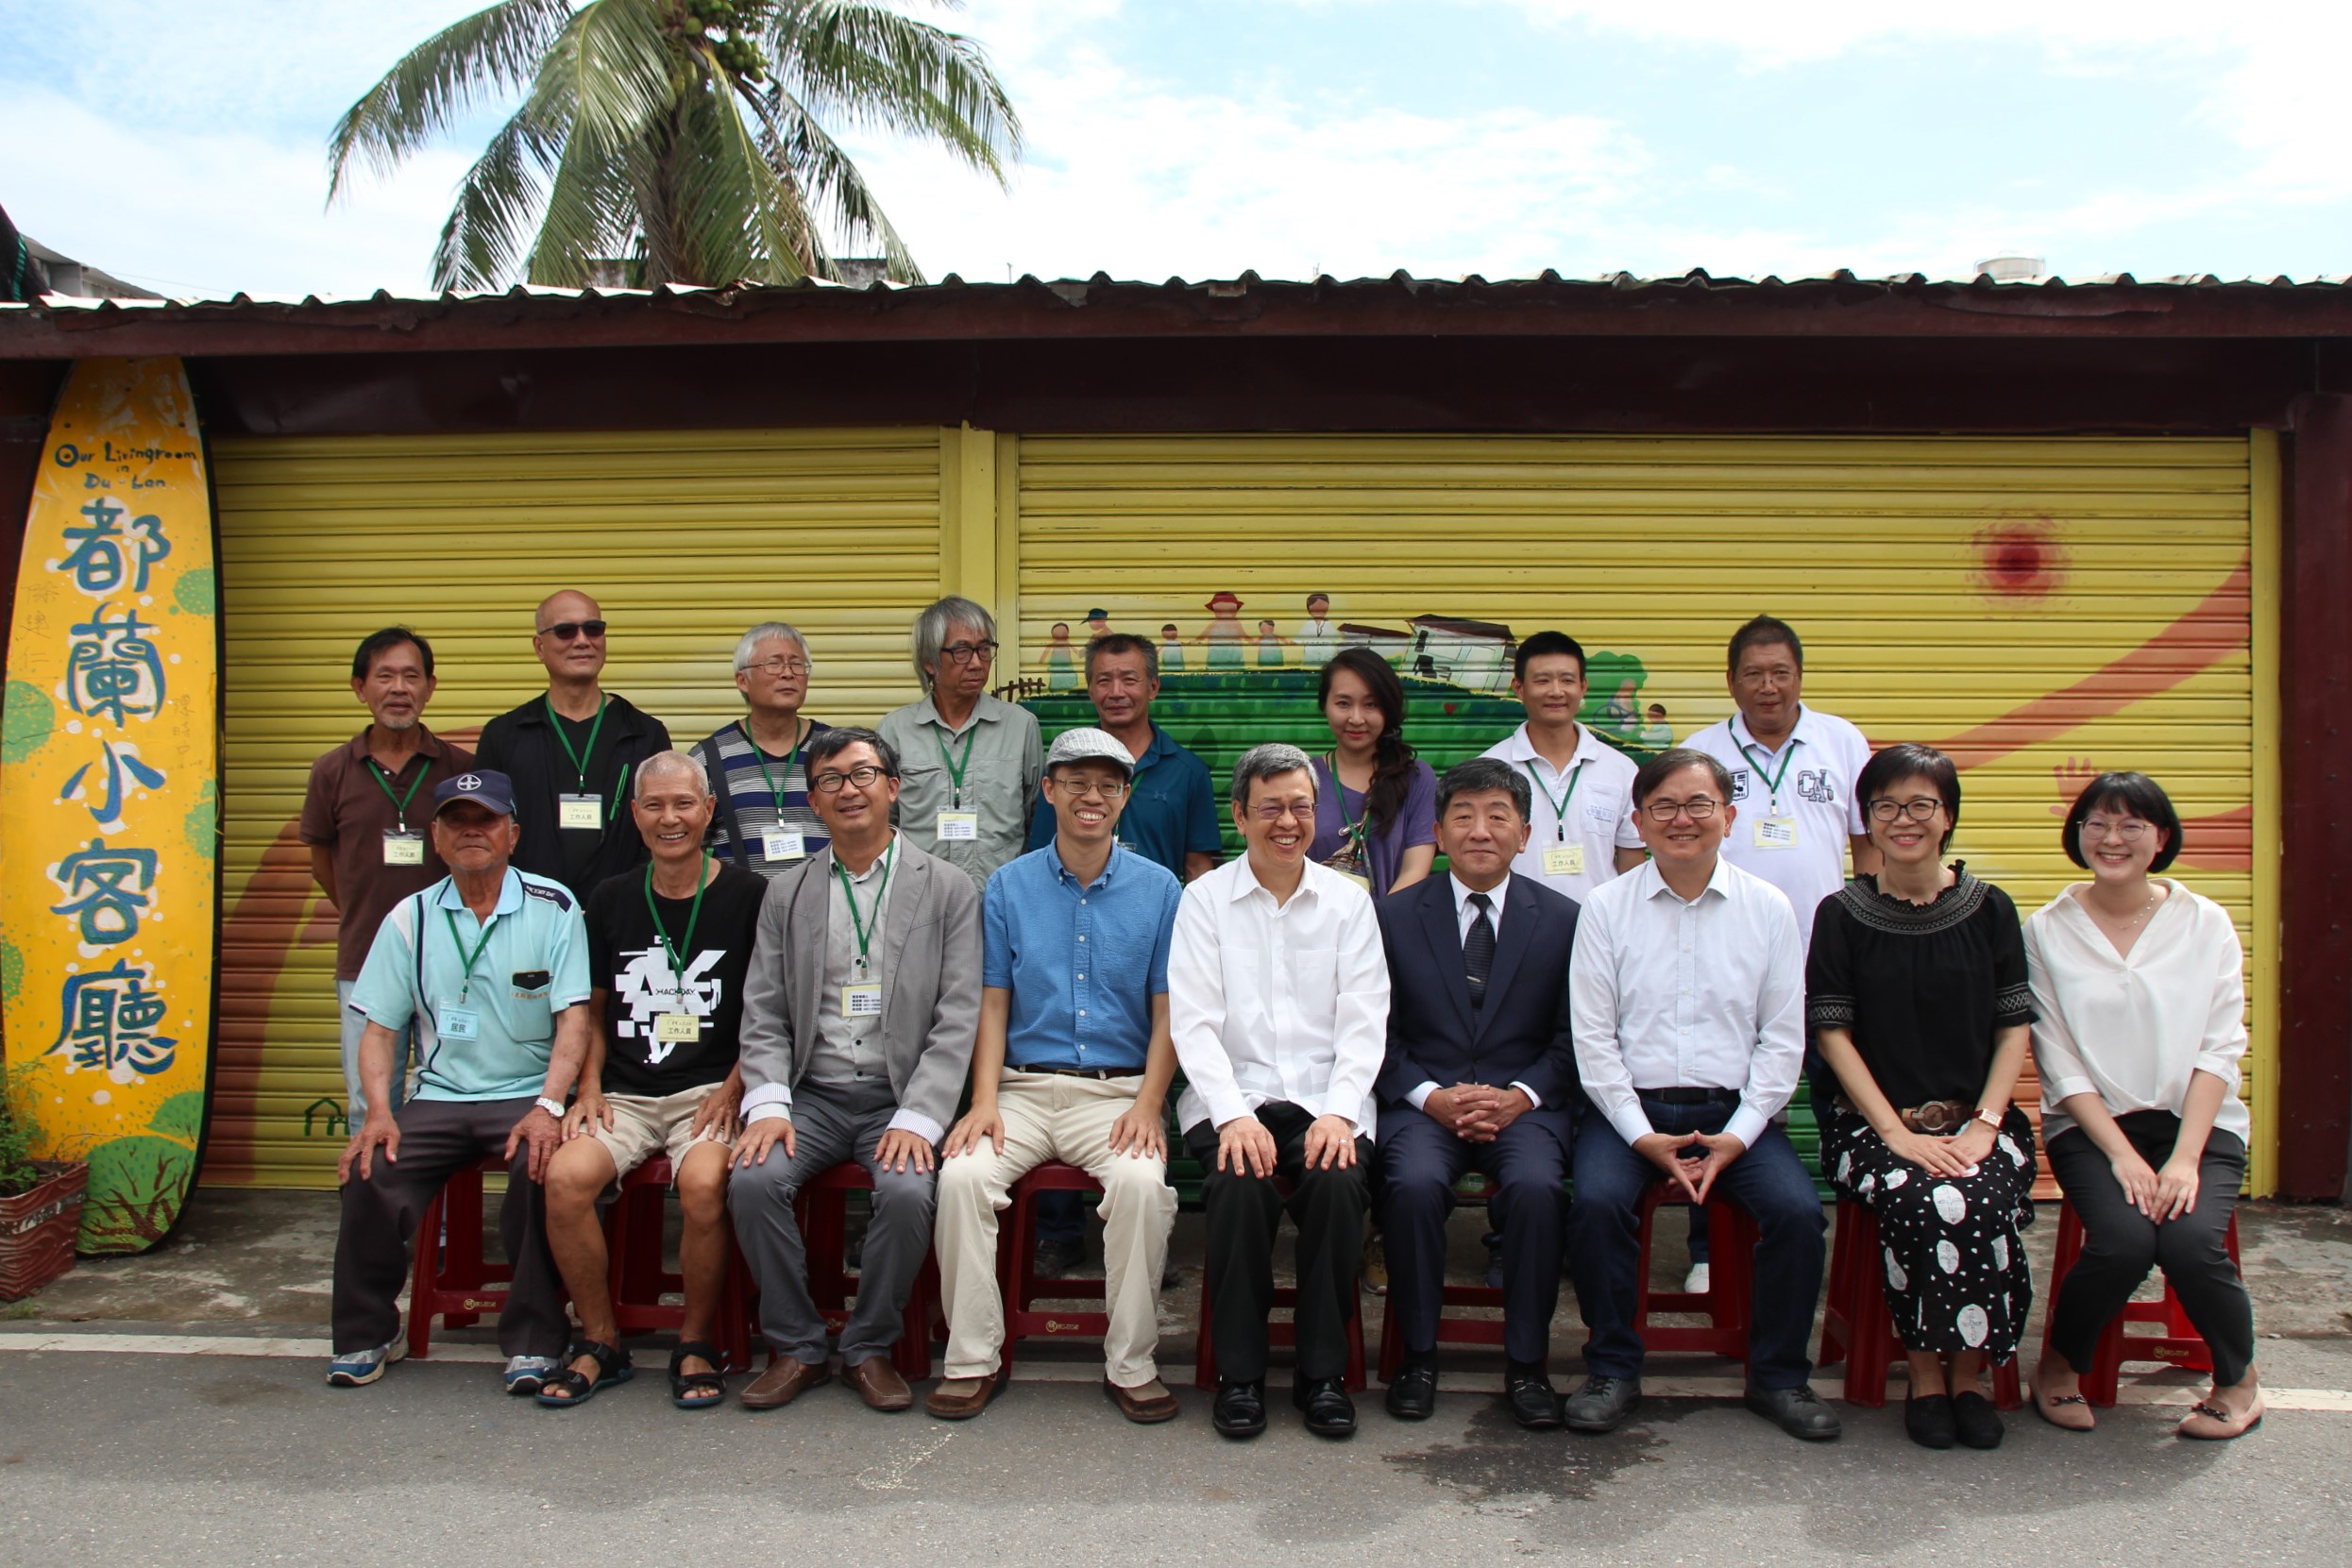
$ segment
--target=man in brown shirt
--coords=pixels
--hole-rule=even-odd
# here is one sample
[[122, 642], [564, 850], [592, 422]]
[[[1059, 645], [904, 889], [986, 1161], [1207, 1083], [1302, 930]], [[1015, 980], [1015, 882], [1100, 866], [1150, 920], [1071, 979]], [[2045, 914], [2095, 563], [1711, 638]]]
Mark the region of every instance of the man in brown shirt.
[[[339, 916], [336, 984], [348, 1120], [355, 1128], [366, 1110], [358, 1068], [358, 1047], [367, 1020], [349, 1007], [350, 994], [381, 922], [394, 904], [448, 875], [429, 835], [433, 789], [474, 766], [472, 754], [430, 733], [421, 716], [436, 686], [432, 655], [426, 639], [403, 627], [391, 627], [367, 636], [354, 652], [352, 693], [370, 712], [371, 721], [354, 739], [321, 755], [313, 766], [299, 824], [315, 881]], [[404, 1030], [396, 1042], [392, 1110], [399, 1108], [411, 1035]]]

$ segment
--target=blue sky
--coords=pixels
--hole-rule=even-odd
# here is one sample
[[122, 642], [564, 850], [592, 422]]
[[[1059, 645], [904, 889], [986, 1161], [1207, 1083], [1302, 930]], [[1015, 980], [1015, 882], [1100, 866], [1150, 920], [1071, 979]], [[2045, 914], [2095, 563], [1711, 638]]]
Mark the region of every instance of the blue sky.
[[[1777, 5], [1695, 0], [1646, 10], [1616, 0], [976, 0], [945, 18], [987, 45], [1024, 113], [1030, 153], [1003, 193], [921, 148], [852, 143], [929, 276], [1296, 276], [1662, 273], [1968, 272], [1981, 256], [2022, 249], [2064, 274], [2309, 276], [2352, 271], [2352, 160], [2341, 157], [2336, 68], [2352, 53], [2352, 6], [2146, 1], [2128, 8], [2064, 0], [2009, 8], [1898, 8], [1843, 0]], [[462, 138], [325, 211], [324, 137], [334, 118], [404, 47], [473, 7], [446, 0], [98, 0], [78, 8], [0, 0], [0, 201], [28, 233], [169, 294], [420, 292], [451, 184], [470, 154]]]

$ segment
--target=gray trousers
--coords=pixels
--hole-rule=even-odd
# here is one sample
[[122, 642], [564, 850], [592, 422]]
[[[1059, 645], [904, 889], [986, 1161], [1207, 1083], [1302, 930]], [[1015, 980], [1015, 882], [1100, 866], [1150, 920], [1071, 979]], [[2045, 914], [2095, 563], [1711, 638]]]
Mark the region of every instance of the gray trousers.
[[[372, 1176], [362, 1178], [357, 1166], [341, 1190], [341, 1215], [332, 1282], [333, 1350], [340, 1355], [387, 1344], [400, 1329], [397, 1298], [410, 1272], [410, 1246], [425, 1208], [453, 1174], [483, 1158], [499, 1155], [514, 1126], [534, 1104], [527, 1098], [489, 1103], [412, 1099], [395, 1115], [401, 1135], [397, 1162], [375, 1151]], [[499, 1213], [499, 1231], [514, 1274], [499, 1322], [499, 1343], [504, 1355], [561, 1356], [570, 1339], [563, 1286], [545, 1239], [543, 1187], [527, 1175], [529, 1150], [516, 1147]]]
[[802, 1186], [848, 1159], [862, 1165], [874, 1183], [871, 1218], [864, 1240], [856, 1295], [838, 1340], [843, 1364], [850, 1367], [890, 1351], [901, 1336], [903, 1314], [916, 1276], [930, 1247], [936, 1201], [936, 1172], [888, 1172], [875, 1165], [874, 1151], [897, 1107], [886, 1080], [854, 1087], [804, 1082], [796, 1087], [789, 1114], [796, 1135], [795, 1154], [787, 1159], [778, 1144], [765, 1162], [732, 1172], [728, 1198], [737, 1239], [760, 1292], [760, 1331], [773, 1352], [816, 1366], [826, 1359], [827, 1325], [808, 1289], [805, 1248], [793, 1206]]

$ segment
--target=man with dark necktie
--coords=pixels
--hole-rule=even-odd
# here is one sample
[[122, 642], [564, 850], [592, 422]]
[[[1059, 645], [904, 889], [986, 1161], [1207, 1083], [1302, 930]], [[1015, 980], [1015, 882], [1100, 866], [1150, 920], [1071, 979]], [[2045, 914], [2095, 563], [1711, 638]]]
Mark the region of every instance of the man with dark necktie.
[[1557, 1428], [1564, 1415], [1545, 1365], [1559, 1290], [1564, 1189], [1578, 1087], [1565, 982], [1578, 915], [1575, 902], [1511, 868], [1530, 835], [1531, 791], [1526, 778], [1504, 761], [1480, 757], [1451, 767], [1437, 785], [1437, 843], [1451, 870], [1377, 906], [1393, 986], [1385, 1061], [1378, 1080], [1382, 1205], [1393, 1303], [1406, 1346], [1402, 1365], [1385, 1394], [1390, 1414], [1412, 1421], [1432, 1414], [1438, 1372], [1436, 1346], [1453, 1184], [1472, 1170], [1490, 1178], [1492, 1220], [1502, 1238], [1507, 1402], [1514, 1421], [1530, 1429]]

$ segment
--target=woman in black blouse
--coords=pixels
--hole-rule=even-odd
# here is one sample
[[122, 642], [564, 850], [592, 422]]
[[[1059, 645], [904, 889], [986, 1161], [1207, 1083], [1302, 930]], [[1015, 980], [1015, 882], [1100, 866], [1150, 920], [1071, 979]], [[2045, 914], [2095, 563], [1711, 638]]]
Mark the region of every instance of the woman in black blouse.
[[1932, 1448], [1997, 1446], [2005, 1428], [1978, 1384], [1985, 1366], [2013, 1357], [2031, 1306], [2031, 1281], [2018, 1229], [2033, 1220], [2034, 1138], [2011, 1094], [2030, 1046], [2031, 1005], [2020, 919], [2007, 894], [1941, 861], [1960, 811], [1958, 774], [1951, 759], [1928, 746], [1896, 745], [1875, 753], [1855, 784], [1884, 866], [1820, 902], [1808, 958], [1808, 1023], [1838, 1087], [1822, 1114], [1822, 1158], [1840, 1195], [1870, 1207], [1879, 1221], [1887, 1299], [1911, 1370], [1905, 1425], [1914, 1441]]

